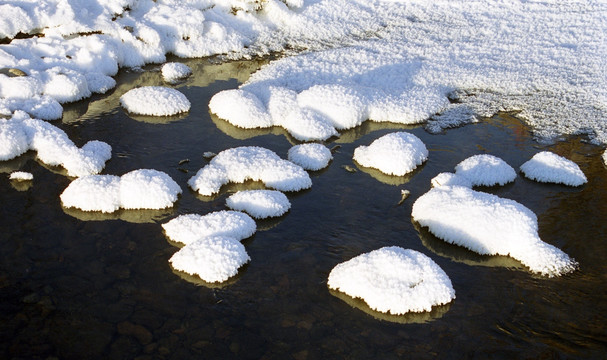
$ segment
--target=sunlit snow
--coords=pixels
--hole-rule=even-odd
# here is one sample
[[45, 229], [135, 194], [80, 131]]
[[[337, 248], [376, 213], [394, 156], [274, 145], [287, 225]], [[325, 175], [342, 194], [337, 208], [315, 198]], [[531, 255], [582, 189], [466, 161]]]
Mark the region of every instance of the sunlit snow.
[[362, 166], [375, 168], [386, 174], [391, 175], [401, 176], [410, 172], [427, 160], [428, 156], [428, 151], [424, 144], [419, 138], [412, 134], [405, 132], [397, 132], [385, 135], [375, 140], [368, 146], [361, 145], [355, 149], [353, 159]]
[[226, 199], [226, 205], [233, 210], [242, 211], [246, 212], [256, 219], [262, 219], [270, 217], [277, 217], [283, 215], [290, 209], [291, 205], [286, 195], [279, 191], [271, 190], [243, 190], [245, 191], [240, 191], [230, 196]]
[[171, 62], [169, 63], [165, 63], [161, 68], [161, 72], [162, 76], [165, 81], [170, 83], [175, 82], [188, 76], [191, 75], [192, 71], [188, 66], [182, 63]]
[[433, 187], [447, 186], [451, 186], [455, 185], [462, 186], [470, 188], [473, 186], [471, 181], [467, 178], [453, 173], [444, 172], [439, 174], [430, 180]]
[[460, 162], [455, 168], [455, 174], [466, 178], [471, 181], [473, 186], [487, 186], [502, 185], [514, 181], [516, 177], [516, 173], [514, 169], [504, 161], [498, 157], [486, 154], [482, 154], [472, 156]]
[[520, 169], [527, 178], [540, 182], [551, 183], [560, 183], [571, 186], [579, 186], [587, 182], [587, 178], [577, 164], [570, 160], [551, 152], [544, 151], [534, 155], [531, 159], [521, 165]]
[[305, 144], [296, 145], [289, 149], [288, 154], [288, 160], [298, 165], [307, 170], [317, 171], [326, 167], [333, 157], [330, 150], [324, 145], [316, 143], [307, 143]]
[[393, 246], [379, 249], [355, 257], [334, 267], [329, 274], [328, 281], [329, 288], [338, 290], [354, 298], [360, 298], [366, 302], [371, 309], [396, 315], [412, 312], [419, 312], [430, 311], [433, 306], [447, 304], [455, 298], [455, 292], [448, 276], [434, 261], [425, 255], [414, 250]]
[[281, 159], [277, 154], [265, 148], [251, 146], [233, 148], [225, 150], [213, 157], [209, 164], [198, 171], [196, 175], [188, 181], [189, 186], [202, 195], [209, 196], [220, 191], [221, 187], [230, 182], [240, 183], [247, 180], [262, 181], [268, 187], [281, 191], [297, 191], [311, 187], [312, 183], [308, 173], [301, 167], [289, 161]]
[[166, 235], [173, 242], [185, 245], [192, 243], [202, 238], [217, 236], [233, 238], [240, 240], [250, 237], [256, 232], [256, 223], [252, 218], [243, 212], [235, 211], [217, 211], [205, 215], [191, 214], [181, 215], [162, 225]]
[[133, 89], [121, 96], [120, 101], [121, 105], [129, 112], [135, 114], [157, 116], [168, 116], [189, 111], [191, 104], [185, 95], [175, 89], [158, 86], [147, 86]]
[[423, 226], [427, 227], [432, 234], [446, 242], [462, 246], [483, 255], [508, 255], [526, 265], [531, 271], [551, 277], [568, 273], [576, 269], [577, 263], [561, 250], [542, 241], [539, 236], [537, 218], [533, 212], [521, 204], [509, 199], [505, 199], [491, 194], [475, 191], [469, 188], [460, 186], [442, 186], [434, 188], [416, 200], [412, 210], [412, 218]]
[[203, 280], [210, 283], [217, 282], [222, 282], [237, 274], [240, 267], [250, 261], [250, 258], [242, 244], [236, 239], [225, 236], [213, 236], [211, 237], [203, 238], [191, 243], [177, 251], [169, 260], [174, 269], [193, 275], [197, 275]]
[[161, 209], [173, 206], [182, 190], [165, 172], [149, 169], [141, 169], [132, 171], [121, 176], [107, 175], [87, 175], [74, 180], [63, 192], [60, 197], [64, 207], [74, 207], [86, 211], [99, 211], [109, 213], [113, 212], [121, 208], [126, 209]]
[[27, 181], [33, 180], [33, 174], [32, 174], [28, 172], [19, 171], [15, 171], [10, 174], [9, 177], [10, 180]]

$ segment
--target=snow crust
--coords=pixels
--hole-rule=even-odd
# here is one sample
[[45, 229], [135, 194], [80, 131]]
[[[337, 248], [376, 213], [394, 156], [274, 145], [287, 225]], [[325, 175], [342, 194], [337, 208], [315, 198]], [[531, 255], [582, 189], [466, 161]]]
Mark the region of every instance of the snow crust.
[[461, 186], [465, 187], [472, 188], [472, 182], [468, 178], [452, 173], [444, 172], [440, 173], [431, 180], [432, 187], [449, 186]]
[[286, 195], [279, 191], [271, 190], [247, 190], [237, 192], [226, 199], [226, 205], [233, 210], [242, 211], [246, 212], [256, 219], [262, 219], [270, 217], [278, 217], [283, 215], [290, 209], [291, 205]]
[[187, 77], [192, 74], [192, 70], [186, 65], [182, 63], [170, 62], [171, 63], [166, 63], [162, 65], [161, 69], [161, 73], [163, 78], [166, 82], [172, 83]]
[[518, 202], [459, 186], [441, 186], [430, 190], [415, 201], [412, 210], [412, 218], [423, 226], [427, 227], [432, 234], [446, 242], [462, 246], [483, 255], [506, 255], [518, 260], [532, 271], [550, 277], [562, 275], [574, 271], [577, 267], [577, 263], [561, 250], [542, 241], [539, 236], [537, 218], [533, 212]]
[[19, 171], [15, 171], [10, 174], [9, 177], [10, 180], [27, 181], [33, 180], [33, 174], [32, 174], [28, 172]]
[[289, 161], [281, 159], [277, 154], [265, 148], [251, 146], [233, 148], [225, 150], [213, 157], [209, 163], [198, 171], [196, 175], [188, 181], [189, 186], [202, 195], [209, 196], [220, 191], [221, 187], [230, 182], [240, 183], [247, 180], [262, 181], [269, 187], [281, 191], [297, 191], [311, 187], [312, 183], [308, 173], [301, 167]]
[[414, 250], [393, 246], [379, 249], [355, 257], [334, 267], [329, 274], [328, 281], [329, 288], [338, 290], [354, 298], [360, 298], [376, 311], [398, 315], [410, 312], [419, 312], [430, 311], [433, 306], [447, 304], [455, 298], [455, 292], [448, 276], [434, 261], [425, 255]]
[[22, 111], [17, 111], [10, 120], [0, 119], [0, 161], [13, 159], [29, 150], [36, 151], [39, 159], [46, 164], [52, 166], [61, 166], [67, 170], [68, 175], [76, 177], [99, 173], [105, 166], [106, 161], [111, 158], [111, 148], [108, 144], [98, 141], [90, 141], [80, 148], [72, 142], [64, 131], [45, 121], [37, 119], [32, 119]]
[[459, 176], [467, 178], [471, 182], [473, 186], [487, 186], [502, 185], [514, 181], [517, 175], [514, 169], [499, 157], [487, 154], [481, 154], [469, 157], [458, 164], [455, 168], [455, 174]]
[[256, 224], [254, 220], [246, 214], [239, 211], [217, 211], [205, 215], [191, 214], [181, 215], [162, 225], [166, 235], [171, 241], [186, 245], [190, 244], [200, 239], [217, 236], [218, 237], [227, 237], [236, 239], [240, 241], [253, 235], [256, 231]]
[[288, 160], [300, 166], [306, 170], [316, 171], [327, 167], [333, 157], [330, 150], [324, 145], [316, 143], [308, 143], [304, 144], [296, 145], [290, 148], [288, 152]]
[[391, 175], [401, 176], [410, 172], [427, 160], [428, 156], [428, 151], [424, 144], [419, 138], [412, 134], [405, 132], [397, 132], [385, 135], [375, 140], [368, 146], [361, 145], [355, 149], [353, 159], [363, 166], [375, 168], [386, 174]]
[[160, 116], [169, 116], [189, 111], [191, 105], [186, 96], [177, 90], [170, 88], [158, 86], [146, 86], [130, 90], [120, 97], [120, 102], [123, 107], [131, 113], [143, 115]]
[[244, 247], [239, 241], [233, 238], [224, 236], [213, 236], [198, 240], [182, 248], [173, 255], [169, 260], [174, 269], [193, 275], [197, 275], [203, 280], [210, 283], [226, 281], [238, 273], [238, 269], [251, 260]]
[[121, 176], [107, 175], [87, 175], [72, 181], [60, 196], [63, 206], [68, 208], [73, 207], [86, 211], [100, 211], [106, 213], [111, 213], [121, 208], [126, 209], [160, 209], [172, 207], [182, 190], [166, 173], [151, 169], [141, 169], [132, 171]]
[[544, 151], [534, 155], [531, 159], [521, 165], [520, 169], [527, 178], [540, 182], [551, 183], [560, 183], [571, 186], [580, 186], [587, 182], [587, 178], [577, 164], [570, 160], [551, 152]]

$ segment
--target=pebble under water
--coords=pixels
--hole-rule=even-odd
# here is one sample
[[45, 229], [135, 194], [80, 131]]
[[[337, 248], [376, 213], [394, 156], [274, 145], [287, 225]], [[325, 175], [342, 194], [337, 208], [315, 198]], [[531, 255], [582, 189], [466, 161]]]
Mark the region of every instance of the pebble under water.
[[[225, 209], [225, 199], [236, 190], [261, 188], [261, 183], [231, 184], [214, 197], [201, 197], [187, 187], [187, 180], [208, 162], [202, 154], [239, 146], [262, 145], [286, 159], [288, 148], [298, 143], [279, 128], [259, 130], [241, 130], [209, 114], [207, 104], [214, 93], [236, 87], [266, 60], [219, 63], [199, 59], [185, 61], [195, 74], [175, 86], [193, 103], [189, 113], [173, 117], [128, 116], [119, 106], [118, 96], [138, 85], [163, 85], [157, 65], [138, 71], [121, 71], [117, 86], [111, 93], [66, 106], [63, 122], [54, 122], [79, 146], [92, 139], [108, 142], [114, 152], [103, 173], [120, 175], [134, 169], [151, 168], [168, 173], [185, 191], [173, 208], [162, 210], [122, 210], [108, 215], [61, 208], [59, 196], [71, 181], [61, 169], [44, 166], [31, 151], [13, 160], [0, 163], [0, 291], [0, 357], [7, 359], [216, 359], [308, 359], [351, 358], [355, 359], [432, 358], [598, 358], [607, 353], [607, 241], [607, 169], [600, 160], [603, 149], [574, 136], [547, 146], [534, 141], [528, 128], [512, 114], [502, 113], [480, 122], [433, 135], [418, 127], [367, 122], [326, 143], [335, 157], [326, 169], [311, 173], [313, 185], [309, 190], [287, 194], [292, 206], [281, 218], [258, 221], [258, 233], [242, 242], [252, 260], [237, 276], [222, 284], [208, 284], [172, 270], [167, 260], [178, 250], [163, 234], [161, 224], [183, 213], [203, 214]], [[519, 174], [514, 183], [480, 190], [518, 201], [538, 214], [540, 237], [578, 260], [581, 269], [563, 277], [549, 278], [534, 275], [512, 258], [481, 256], [439, 240], [410, 220], [413, 201], [430, 189], [430, 179], [472, 155], [486, 153], [499, 156], [516, 169], [540, 150], [550, 150], [577, 163], [589, 180], [580, 187], [536, 183]], [[431, 257], [451, 278], [457, 299], [428, 313], [393, 316], [374, 312], [362, 302], [327, 289], [327, 276], [334, 266], [365, 252], [394, 245], [417, 250]], [[404, 177], [387, 176], [352, 162], [354, 149], [392, 131], [405, 129], [419, 137], [430, 151], [428, 162]], [[7, 174], [19, 170], [31, 172], [35, 179], [25, 182], [10, 181]], [[401, 204], [401, 189], [411, 193]]]

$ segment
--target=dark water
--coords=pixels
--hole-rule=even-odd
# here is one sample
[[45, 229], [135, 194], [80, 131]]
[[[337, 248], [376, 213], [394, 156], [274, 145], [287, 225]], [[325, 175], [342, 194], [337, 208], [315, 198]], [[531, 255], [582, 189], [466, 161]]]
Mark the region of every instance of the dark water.
[[[209, 212], [224, 209], [228, 192], [259, 184], [227, 187], [214, 198], [200, 198], [185, 183], [206, 162], [201, 153], [245, 145], [265, 146], [285, 158], [288, 149], [296, 142], [279, 129], [252, 131], [239, 130], [208, 114], [207, 104], [213, 93], [238, 86], [259, 63], [254, 61], [212, 65], [205, 60], [189, 61], [196, 75], [177, 86], [194, 104], [188, 115], [166, 119], [130, 118], [118, 106], [118, 96], [138, 84], [161, 84], [160, 75], [152, 66], [145, 72], [125, 72], [119, 75], [119, 86], [113, 93], [68, 106], [63, 123], [58, 123], [79, 146], [92, 139], [108, 142], [114, 149], [104, 173], [120, 175], [137, 168], [153, 168], [167, 172], [185, 191], [173, 209], [157, 211], [123, 211], [109, 215], [62, 209], [58, 196], [71, 181], [60, 171], [37, 162], [32, 152], [0, 165], [0, 231], [0, 358], [120, 359], [257, 358], [276, 359], [511, 358], [602, 358], [607, 351], [607, 170], [600, 160], [601, 149], [575, 138], [546, 147], [533, 142], [527, 128], [510, 114], [501, 114], [483, 122], [432, 135], [417, 127], [369, 123], [347, 132], [327, 146], [341, 145], [328, 169], [312, 174], [313, 188], [289, 195], [291, 211], [279, 219], [258, 222], [259, 232], [243, 242], [252, 260], [234, 279], [219, 287], [207, 287], [171, 271], [168, 260], [177, 249], [165, 239], [160, 224], [180, 214]], [[443, 171], [453, 171], [455, 165], [472, 154], [487, 153], [499, 156], [515, 168], [544, 148], [576, 161], [590, 182], [579, 188], [535, 183], [521, 176], [511, 185], [483, 190], [520, 202], [538, 214], [541, 239], [565, 251], [580, 263], [580, 271], [556, 279], [531, 275], [521, 264], [507, 257], [483, 257], [439, 241], [410, 220], [411, 207], [415, 199], [427, 191], [432, 177]], [[396, 317], [375, 313], [363, 304], [328, 290], [326, 280], [335, 264], [390, 244], [421, 251], [439, 264], [451, 278], [458, 298], [430, 313]], [[365, 168], [351, 173], [344, 166], [358, 167], [352, 161], [353, 149], [397, 129], [406, 129], [422, 139], [430, 151], [429, 160], [410, 177], [387, 177]], [[32, 172], [35, 180], [25, 184], [12, 183], [6, 174], [17, 169]], [[401, 188], [411, 190], [411, 196], [399, 206]]]

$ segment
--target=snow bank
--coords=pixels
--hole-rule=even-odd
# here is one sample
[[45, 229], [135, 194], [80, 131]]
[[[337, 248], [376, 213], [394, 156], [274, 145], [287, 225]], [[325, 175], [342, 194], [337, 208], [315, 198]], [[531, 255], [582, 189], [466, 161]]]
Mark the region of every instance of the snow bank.
[[29, 181], [33, 180], [33, 174], [32, 174], [28, 172], [19, 171], [15, 171], [10, 174], [9, 177], [10, 180], [25, 181]]
[[455, 168], [455, 174], [466, 178], [471, 181], [473, 186], [487, 186], [502, 185], [514, 181], [516, 177], [516, 173], [514, 169], [504, 161], [496, 156], [485, 154], [472, 156], [462, 161]]
[[472, 189], [472, 182], [468, 178], [452, 173], [442, 172], [444, 173], [440, 173], [431, 180], [432, 187], [449, 186], [454, 186], [454, 185], [467, 187]]
[[120, 177], [111, 175], [87, 175], [74, 180], [63, 192], [60, 197], [64, 207], [74, 207], [86, 211], [99, 211], [109, 213], [113, 212], [121, 208], [126, 209], [161, 209], [173, 206], [182, 190], [167, 174], [156, 170], [142, 169], [129, 172]]
[[428, 151], [422, 141], [414, 135], [406, 132], [398, 132], [385, 135], [375, 140], [368, 146], [360, 146], [355, 149], [353, 159], [358, 163], [363, 166], [375, 168], [389, 175], [402, 176], [410, 172], [427, 160], [428, 155]]
[[521, 165], [520, 169], [527, 178], [540, 182], [551, 183], [560, 183], [571, 186], [579, 186], [587, 182], [587, 178], [577, 164], [565, 158], [551, 152], [544, 151], [534, 155], [530, 160]]
[[185, 95], [175, 89], [157, 86], [144, 86], [146, 87], [135, 88], [130, 90], [120, 97], [120, 104], [129, 112], [135, 114], [157, 116], [169, 116], [189, 111], [191, 104]]
[[256, 223], [250, 216], [238, 211], [217, 211], [205, 215], [189, 214], [180, 216], [162, 225], [166, 235], [171, 241], [186, 245], [190, 244], [202, 238], [212, 237], [216, 236], [233, 238], [239, 240], [247, 238], [253, 235], [256, 230]]
[[393, 246], [380, 249], [360, 255], [333, 268], [329, 275], [328, 282], [329, 288], [337, 290], [356, 298], [361, 298], [373, 309], [380, 312], [388, 312], [394, 315], [404, 314], [410, 312], [419, 312], [430, 311], [433, 306], [447, 304], [455, 298], [455, 292], [449, 278], [441, 268], [427, 256], [416, 251]]
[[105, 162], [111, 158], [111, 148], [108, 144], [98, 141], [89, 141], [82, 148], [78, 148], [67, 136], [64, 131], [45, 121], [30, 118], [23, 112], [17, 111], [11, 120], [0, 119], [0, 161], [12, 159], [30, 150], [36, 151], [39, 159], [46, 164], [52, 166], [63, 166], [67, 171], [68, 175], [76, 177], [99, 173], [105, 166]]
[[210, 283], [217, 282], [222, 282], [227, 280], [238, 273], [238, 269], [251, 260], [242, 244], [236, 239], [224, 236], [214, 236], [201, 239], [187, 245], [174, 254], [169, 260], [174, 269], [193, 275], [197, 275], [203, 280]]
[[297, 191], [311, 187], [312, 183], [308, 173], [299, 166], [281, 158], [270, 150], [259, 147], [239, 147], [222, 151], [213, 158], [210, 163], [198, 171], [196, 175], [188, 181], [189, 186], [202, 195], [209, 196], [220, 191], [220, 187], [230, 182], [240, 183], [247, 180], [262, 181], [267, 186], [280, 191]]
[[233, 210], [242, 211], [246, 212], [256, 219], [262, 219], [270, 217], [278, 217], [283, 215], [290, 209], [291, 205], [286, 195], [279, 191], [269, 190], [248, 190], [237, 192], [226, 199], [226, 205]]
[[182, 63], [171, 62], [169, 63], [165, 63], [161, 68], [161, 73], [164, 81], [171, 83], [175, 82], [179, 80], [187, 77], [192, 74], [192, 70], [186, 65]]
[[288, 154], [288, 160], [298, 165], [307, 170], [316, 171], [325, 168], [333, 157], [330, 150], [324, 145], [316, 143], [304, 144], [296, 145], [289, 149]]
[[475, 191], [462, 186], [442, 186], [433, 189], [419, 198], [413, 205], [412, 218], [421, 225], [427, 227], [432, 234], [446, 242], [462, 246], [483, 255], [506, 255], [518, 260], [534, 272], [551, 277], [568, 273], [576, 269], [577, 263], [561, 250], [539, 239], [537, 217], [531, 210], [512, 200], [500, 198], [494, 195]]

